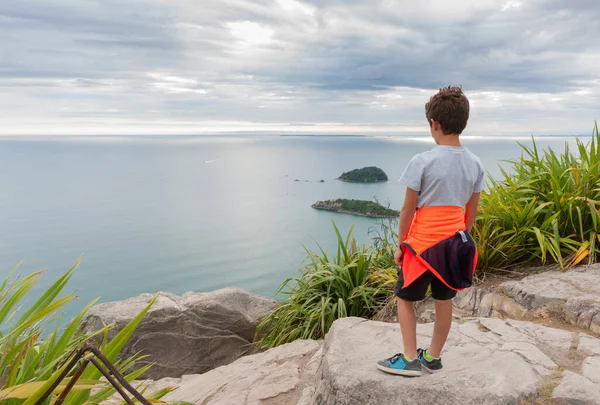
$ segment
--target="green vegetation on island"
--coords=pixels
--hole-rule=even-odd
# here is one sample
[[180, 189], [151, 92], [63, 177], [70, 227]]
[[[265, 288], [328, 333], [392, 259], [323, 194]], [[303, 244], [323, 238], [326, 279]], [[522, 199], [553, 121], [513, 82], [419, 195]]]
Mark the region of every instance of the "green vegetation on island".
[[386, 174], [382, 169], [377, 167], [363, 167], [365, 168], [357, 169], [344, 173], [339, 177], [339, 181], [340, 180], [348, 182], [367, 183], [381, 182], [389, 180]]
[[[600, 132], [596, 123], [590, 144], [577, 139], [575, 154], [566, 146], [562, 154], [550, 149], [540, 151], [534, 141], [531, 148], [522, 145], [523, 154], [520, 159], [510, 161], [510, 167], [503, 171], [500, 179], [488, 178], [488, 188], [481, 193], [479, 212], [472, 233], [478, 248], [478, 277], [482, 278], [487, 273], [513, 272], [515, 268], [523, 275], [535, 265], [554, 264], [563, 269], [578, 265], [597, 263], [600, 257]], [[274, 312], [262, 319], [257, 330], [257, 345], [262, 348], [269, 348], [298, 339], [323, 338], [336, 319], [348, 316], [373, 317], [377, 319], [393, 309], [393, 290], [397, 277], [397, 268], [392, 257], [397, 246], [396, 223], [381, 224], [382, 232], [376, 232], [372, 245], [359, 247], [351, 231], [344, 241], [337, 229], [337, 253], [331, 256], [319, 246], [318, 252], [308, 251], [308, 260], [300, 276], [286, 280], [279, 291], [286, 296]]]
[[341, 199], [337, 199], [335, 200], [319, 201], [311, 206], [314, 209], [333, 211], [341, 213], [378, 218], [393, 218], [398, 216], [399, 212], [384, 206], [378, 203], [373, 201]]

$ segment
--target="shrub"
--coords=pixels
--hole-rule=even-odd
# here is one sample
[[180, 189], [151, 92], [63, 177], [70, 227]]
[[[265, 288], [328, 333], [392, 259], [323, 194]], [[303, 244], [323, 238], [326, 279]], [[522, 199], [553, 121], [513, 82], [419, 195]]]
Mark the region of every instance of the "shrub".
[[389, 219], [386, 221], [382, 221], [378, 227], [371, 227], [369, 230], [369, 236], [371, 237], [374, 250], [371, 261], [372, 265], [371, 272], [369, 276], [369, 285], [379, 288], [379, 291], [391, 296], [397, 281], [397, 275], [398, 267], [394, 260], [394, 254], [398, 245], [397, 238], [397, 234], [393, 229], [397, 229], [398, 221]]
[[330, 259], [328, 253], [319, 247], [320, 252], [316, 253], [307, 249], [308, 261], [303, 274], [297, 278], [290, 278], [285, 281], [279, 291], [287, 296], [272, 313], [261, 320], [257, 328], [257, 345], [261, 348], [270, 348], [299, 339], [319, 339], [325, 336], [335, 319], [348, 316], [369, 317], [376, 313], [380, 303], [380, 298], [386, 295], [381, 290], [368, 284], [368, 277], [372, 269], [373, 249], [365, 246], [359, 247], [355, 241], [352, 228], [344, 240], [334, 223], [334, 227], [338, 242], [336, 256]]
[[[151, 303], [109, 342], [108, 337], [109, 325], [92, 336], [79, 333], [81, 322], [89, 309], [96, 301], [90, 303], [63, 328], [61, 328], [61, 309], [76, 298], [72, 293], [61, 295], [62, 291], [72, 276], [79, 261], [44, 292], [24, 311], [19, 310], [24, 298], [41, 279], [42, 272], [37, 272], [20, 279], [13, 279], [14, 271], [8, 276], [0, 286], [0, 403], [4, 405], [33, 404], [44, 392], [52, 381], [56, 379], [57, 371], [71, 356], [75, 348], [79, 347], [87, 340], [95, 336], [103, 337], [99, 348], [108, 359], [114, 362], [118, 354], [152, 304]], [[115, 394], [115, 390], [100, 380], [100, 372], [89, 364], [79, 382], [65, 400], [65, 405], [98, 404]], [[126, 380], [131, 381], [141, 376], [151, 366], [148, 365], [137, 370], [128, 372], [141, 357], [139, 354], [116, 363], [118, 371], [126, 374]], [[174, 388], [170, 387], [147, 396], [156, 401]], [[58, 394], [65, 385], [61, 385], [54, 394]], [[52, 397], [43, 403], [51, 404]], [[90, 388], [96, 388], [93, 394]]]
[[591, 142], [586, 144], [579, 139], [576, 143], [577, 154], [573, 153], [567, 143], [562, 154], [550, 149], [539, 151], [534, 139], [532, 148], [521, 145], [524, 151], [519, 159], [509, 161], [510, 170], [502, 170], [502, 176], [499, 180], [489, 179], [488, 190], [482, 192], [479, 213], [472, 233], [479, 249], [479, 269], [488, 271], [535, 262], [546, 263], [551, 262], [565, 268], [585, 262], [592, 263], [597, 260], [599, 237], [600, 216], [598, 210], [600, 206], [600, 134], [596, 123]]

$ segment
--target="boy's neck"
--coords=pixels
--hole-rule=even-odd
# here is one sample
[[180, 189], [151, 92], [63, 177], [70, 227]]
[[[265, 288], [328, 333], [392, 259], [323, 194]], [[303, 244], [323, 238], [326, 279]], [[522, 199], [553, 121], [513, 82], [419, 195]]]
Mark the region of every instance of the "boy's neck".
[[462, 145], [461, 143], [458, 135], [443, 135], [439, 140], [439, 141], [438, 145], [443, 146], [450, 146], [461, 147]]

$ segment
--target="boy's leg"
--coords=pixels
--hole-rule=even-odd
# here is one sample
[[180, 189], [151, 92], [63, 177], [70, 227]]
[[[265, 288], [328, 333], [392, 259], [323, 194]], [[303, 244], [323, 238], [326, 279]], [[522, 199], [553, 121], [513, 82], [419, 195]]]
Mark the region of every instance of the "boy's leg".
[[397, 299], [398, 311], [398, 315], [404, 346], [404, 353], [399, 353], [389, 358], [377, 362], [377, 367], [381, 370], [388, 373], [405, 376], [420, 376], [422, 372], [422, 367], [421, 362], [418, 357], [416, 342], [416, 317], [413, 305], [414, 301], [422, 300], [425, 296], [429, 281], [426, 277], [418, 279], [406, 288], [402, 288], [404, 283], [402, 273], [400, 270], [398, 281], [396, 285], [395, 292]]
[[432, 274], [424, 274], [407, 287], [403, 289], [404, 279], [402, 271], [398, 272], [398, 280], [394, 292], [396, 297], [399, 322], [403, 341], [404, 355], [412, 360], [416, 359], [418, 355], [417, 348], [416, 325], [417, 325], [414, 307], [414, 302], [420, 301], [424, 299], [431, 281]]
[[432, 296], [435, 301], [435, 318], [433, 335], [430, 347], [427, 351], [429, 355], [435, 358], [439, 358], [445, 344], [452, 325], [453, 304], [452, 300], [456, 295], [456, 291], [451, 289], [444, 284], [439, 279], [435, 278], [431, 284], [431, 288]]
[[413, 360], [417, 358], [417, 355], [416, 316], [414, 308], [414, 303], [410, 301], [406, 301], [400, 298], [397, 298], [398, 316], [403, 342], [404, 354], [408, 359]]
[[427, 351], [429, 355], [435, 358], [439, 358], [444, 346], [451, 328], [452, 322], [453, 303], [451, 299], [447, 300], [435, 300], [435, 316], [434, 329], [430, 348]]

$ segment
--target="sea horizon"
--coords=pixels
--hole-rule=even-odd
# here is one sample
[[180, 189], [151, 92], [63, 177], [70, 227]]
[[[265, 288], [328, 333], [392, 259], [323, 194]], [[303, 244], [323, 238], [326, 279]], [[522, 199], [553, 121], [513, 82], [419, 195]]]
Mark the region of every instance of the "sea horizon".
[[[119, 133], [110, 134], [106, 133], [86, 134], [0, 134], [0, 140], [5, 139], [28, 138], [68, 138], [103, 137], [107, 138], [116, 137], [137, 137], [141, 138], [148, 137], [244, 137], [311, 137], [334, 138], [402, 138], [406, 139], [419, 138], [432, 138], [428, 132], [405, 133], [390, 134], [382, 133], [371, 133], [341, 134], [333, 133], [329, 134], [315, 133], [289, 133], [257, 131], [258, 132], [235, 132], [187, 133], [141, 133], [137, 134]], [[593, 135], [591, 130], [589, 133], [555, 134], [551, 133], [509, 134], [490, 135], [472, 134], [464, 134], [460, 135], [461, 139], [492, 139], [497, 140], [504, 139], [509, 140], [527, 138], [566, 137], [570, 138], [577, 137], [591, 138]]]
[[[390, 203], [390, 208], [399, 209], [405, 192], [397, 181], [411, 156], [436, 146], [423, 136], [418, 139], [402, 137], [309, 137], [267, 136], [257, 137], [155, 136], [130, 136], [60, 136], [35, 138], [27, 137], [0, 138], [0, 186], [4, 191], [0, 201], [0, 222], [4, 224], [4, 232], [0, 236], [0, 264], [7, 272], [23, 260], [19, 272], [24, 274], [41, 269], [48, 269], [45, 279], [37, 288], [42, 289], [66, 270], [82, 255], [83, 260], [70, 285], [79, 294], [78, 306], [97, 297], [103, 302], [125, 299], [143, 293], [166, 291], [178, 294], [188, 291], [205, 292], [232, 286], [274, 298], [282, 282], [301, 273], [306, 254], [304, 247], [317, 250], [317, 243], [327, 249], [336, 247], [332, 220], [345, 235], [353, 226], [358, 243], [371, 243], [369, 231], [380, 226], [381, 220], [314, 210], [311, 206], [315, 201], [339, 198], [374, 200]], [[516, 140], [465, 138], [464, 144], [481, 158], [489, 174], [498, 177], [500, 162], [521, 156]], [[337, 181], [342, 172], [365, 166], [378, 166], [386, 172], [390, 180], [384, 183], [354, 184]], [[576, 138], [542, 137], [538, 147], [560, 149]], [[520, 143], [529, 144], [529, 138]]]

